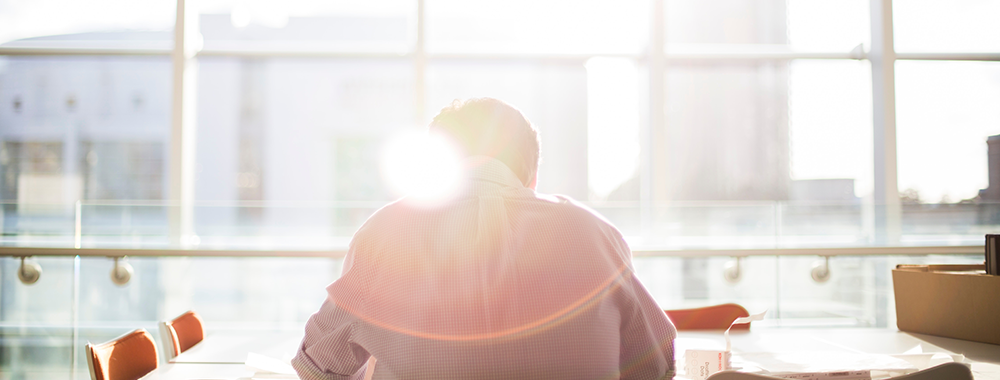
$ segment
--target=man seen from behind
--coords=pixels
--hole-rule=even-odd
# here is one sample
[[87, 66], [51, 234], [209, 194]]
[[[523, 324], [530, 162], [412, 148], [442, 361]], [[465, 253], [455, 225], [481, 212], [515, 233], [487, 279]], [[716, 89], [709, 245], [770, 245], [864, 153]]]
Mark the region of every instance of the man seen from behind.
[[483, 98], [455, 102], [441, 111], [430, 124], [430, 132], [445, 135], [460, 147], [465, 160], [461, 191], [449, 201], [429, 207], [404, 198], [386, 206], [372, 215], [353, 237], [344, 264], [342, 277], [327, 287], [328, 298], [306, 324], [304, 339], [292, 364], [302, 379], [361, 379], [368, 370], [373, 379], [656, 379], [674, 377], [674, 327], [633, 273], [630, 250], [617, 229], [593, 211], [565, 197], [534, 192], [539, 156], [537, 131], [518, 110], [497, 99]]

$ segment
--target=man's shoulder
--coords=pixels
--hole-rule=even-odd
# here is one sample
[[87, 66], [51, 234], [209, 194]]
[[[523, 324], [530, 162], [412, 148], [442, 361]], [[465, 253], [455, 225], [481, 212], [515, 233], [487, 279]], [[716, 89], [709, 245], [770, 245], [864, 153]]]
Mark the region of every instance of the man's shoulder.
[[[529, 220], [539, 223], [565, 229], [598, 231], [619, 235], [617, 228], [601, 214], [584, 204], [566, 195], [538, 193], [530, 191], [509, 198], [516, 204], [513, 208], [525, 222]], [[434, 208], [415, 206], [404, 198], [390, 203], [375, 211], [357, 231], [355, 238], [367, 235], [381, 236], [388, 230], [411, 230], [414, 225], [423, 224], [440, 219], [451, 211], [463, 207], [456, 203]], [[465, 199], [456, 202], [467, 202], [472, 199]]]
[[535, 202], [546, 205], [543, 212], [568, 224], [578, 226], [584, 226], [588, 225], [616, 232], [617, 230], [612, 223], [599, 213], [588, 206], [568, 196], [559, 194], [551, 194], [535, 193]]

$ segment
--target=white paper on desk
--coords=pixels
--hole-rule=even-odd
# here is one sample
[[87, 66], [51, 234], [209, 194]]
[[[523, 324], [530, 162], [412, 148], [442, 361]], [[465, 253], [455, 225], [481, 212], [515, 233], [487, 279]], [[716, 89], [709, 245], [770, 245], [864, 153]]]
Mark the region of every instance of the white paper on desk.
[[914, 372], [918, 369], [908, 361], [888, 355], [838, 352], [821, 352], [771, 353], [744, 353], [738, 355], [742, 360], [771, 374], [829, 372], [834, 372], [848, 370], [863, 370], [902, 373]]
[[296, 372], [290, 364], [281, 360], [258, 354], [252, 352], [247, 354], [247, 358], [245, 362], [247, 369], [256, 372], [255, 378], [260, 376], [258, 375], [272, 375], [297, 376]]
[[956, 354], [955, 355], [942, 352], [930, 353], [904, 354], [895, 354], [890, 356], [905, 360], [913, 365], [918, 370], [922, 370], [942, 364], [951, 362], [964, 363], [964, 355]]
[[942, 364], [951, 362], [960, 363], [965, 363], [965, 357], [961, 354], [953, 354], [942, 352], [924, 352], [920, 344], [901, 354], [892, 354], [891, 356], [908, 361], [915, 366], [917, 370], [922, 370]]
[[737, 324], [749, 323], [753, 321], [758, 321], [763, 320], [763, 316], [766, 314], [767, 310], [756, 314], [750, 315], [747, 317], [736, 318], [725, 331], [724, 335], [726, 343], [726, 352], [731, 352], [731, 343], [729, 333], [733, 326]]

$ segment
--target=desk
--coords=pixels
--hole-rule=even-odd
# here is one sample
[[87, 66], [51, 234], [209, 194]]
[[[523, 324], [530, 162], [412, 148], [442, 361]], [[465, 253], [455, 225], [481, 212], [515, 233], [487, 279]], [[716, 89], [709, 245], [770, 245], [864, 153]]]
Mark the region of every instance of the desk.
[[[1000, 380], [1000, 346], [939, 337], [901, 332], [895, 329], [863, 328], [755, 328], [748, 332], [735, 332], [731, 334], [734, 353], [787, 352], [830, 351], [881, 354], [896, 354], [908, 351], [919, 345], [923, 352], [941, 352], [963, 354], [972, 362], [972, 369], [976, 379]], [[183, 380], [195, 378], [212, 378], [235, 379], [252, 375], [243, 364], [249, 351], [281, 359], [290, 359], [294, 354], [302, 337], [302, 332], [255, 331], [251, 332], [222, 332], [210, 333], [205, 340], [153, 373], [146, 379], [161, 380]], [[724, 347], [722, 332], [679, 332], [675, 347], [679, 369], [683, 368], [682, 356], [685, 349]]]
[[226, 380], [248, 379], [255, 374], [247, 369], [244, 364], [203, 364], [181, 363], [168, 363], [141, 378], [141, 380], [191, 380], [196, 379], [203, 380], [212, 379]]
[[[760, 328], [754, 327], [751, 331], [730, 333], [734, 356], [745, 353], [843, 352], [877, 354], [900, 354], [920, 346], [923, 353], [938, 352], [962, 354], [972, 363], [973, 373], [976, 379], [1000, 380], [1000, 345], [996, 345], [918, 334], [913, 334], [885, 328]], [[682, 370], [684, 365], [683, 356], [685, 349], [724, 349], [725, 341], [721, 332], [680, 332], [675, 343], [675, 354], [678, 361], [678, 371]]]
[[252, 352], [278, 359], [289, 360], [294, 357], [303, 336], [303, 331], [275, 331], [263, 330], [261, 331], [224, 331], [210, 332], [203, 341], [172, 359], [170, 363], [205, 364], [243, 364], [247, 357], [247, 353]]

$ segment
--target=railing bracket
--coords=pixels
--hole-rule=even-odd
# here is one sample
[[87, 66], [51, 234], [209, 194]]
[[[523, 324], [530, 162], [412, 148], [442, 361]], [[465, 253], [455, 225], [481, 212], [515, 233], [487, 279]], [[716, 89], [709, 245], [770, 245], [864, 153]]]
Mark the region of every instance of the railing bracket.
[[813, 280], [818, 283], [825, 283], [830, 279], [831, 275], [831, 271], [829, 265], [830, 256], [822, 256], [823, 259], [815, 262], [813, 265], [810, 273]]
[[126, 257], [114, 257], [114, 266], [110, 273], [110, 277], [115, 284], [119, 286], [123, 286], [127, 284], [134, 273], [133, 267], [126, 261]]
[[738, 283], [741, 279], [742, 275], [741, 266], [742, 257], [737, 256], [725, 264], [724, 271], [723, 275], [726, 281], [733, 284]]
[[26, 285], [31, 285], [39, 280], [42, 270], [39, 264], [32, 261], [26, 261], [27, 256], [21, 256], [21, 263], [18, 270], [18, 277], [21, 282]]

